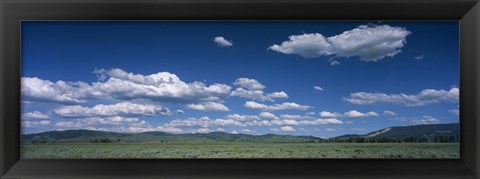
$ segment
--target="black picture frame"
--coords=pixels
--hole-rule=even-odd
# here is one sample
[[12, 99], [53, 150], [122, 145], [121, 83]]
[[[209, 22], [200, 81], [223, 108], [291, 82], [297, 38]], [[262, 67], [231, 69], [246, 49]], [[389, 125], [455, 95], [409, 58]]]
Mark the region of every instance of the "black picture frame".
[[[457, 178], [480, 178], [480, 173], [480, 105], [480, 51], [480, 4], [478, 0], [304, 0], [128, 0], [0, 0], [1, 31], [0, 70], [0, 178], [163, 178]], [[80, 159], [31, 160], [20, 159], [20, 24], [21, 20], [458, 20], [460, 24], [460, 97], [461, 159], [417, 159], [413, 160], [401, 159], [247, 159]]]

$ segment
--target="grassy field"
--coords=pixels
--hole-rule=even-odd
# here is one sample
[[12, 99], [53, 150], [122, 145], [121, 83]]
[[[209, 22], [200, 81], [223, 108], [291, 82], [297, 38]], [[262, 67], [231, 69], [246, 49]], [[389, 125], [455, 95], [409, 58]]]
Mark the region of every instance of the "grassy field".
[[379, 143], [375, 144], [363, 143], [148, 143], [111, 143], [105, 144], [83, 143], [66, 143], [44, 144], [23, 144], [21, 150], [21, 157], [24, 159], [41, 159], [64, 158], [459, 158], [459, 144], [443, 143]]

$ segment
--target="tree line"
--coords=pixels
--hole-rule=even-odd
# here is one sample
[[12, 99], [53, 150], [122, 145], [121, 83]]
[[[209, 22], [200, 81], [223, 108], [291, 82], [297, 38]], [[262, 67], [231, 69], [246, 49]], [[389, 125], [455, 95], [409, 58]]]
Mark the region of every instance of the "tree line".
[[121, 139], [119, 138], [115, 139], [105, 138], [99, 138], [101, 139], [96, 139], [89, 142], [92, 143], [114, 143], [121, 142]]

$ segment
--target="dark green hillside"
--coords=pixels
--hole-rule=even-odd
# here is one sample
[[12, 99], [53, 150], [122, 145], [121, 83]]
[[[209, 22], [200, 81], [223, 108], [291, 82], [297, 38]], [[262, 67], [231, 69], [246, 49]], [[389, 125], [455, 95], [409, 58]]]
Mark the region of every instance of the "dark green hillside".
[[302, 142], [313, 141], [311, 142], [319, 141], [323, 140], [323, 139], [311, 136], [300, 136], [284, 135], [270, 134], [260, 135], [238, 134], [234, 134], [223, 132], [214, 132], [210, 133], [207, 133], [203, 134], [199, 133], [195, 134], [182, 134], [177, 136], [185, 136], [196, 137], [204, 139], [209, 139], [215, 141], [224, 141], [245, 142]]
[[[452, 124], [439, 124], [421, 125], [409, 126], [393, 127], [388, 131], [374, 136], [372, 137], [379, 138], [388, 138], [399, 139], [413, 136], [413, 137], [430, 139], [436, 136], [453, 136], [455, 137], [459, 135], [459, 126], [457, 122]], [[368, 137], [378, 131], [376, 131], [365, 135]]]
[[345, 134], [347, 135], [343, 135], [331, 138], [329, 139], [337, 139], [335, 140], [344, 139], [353, 138], [360, 137], [364, 137], [364, 135], [352, 134]]
[[[52, 131], [33, 134], [22, 135], [22, 142], [40, 143], [63, 142], [100, 142], [104, 143], [117, 142], [202, 142], [265, 142], [282, 143], [305, 142], [322, 142], [326, 139], [310, 136], [299, 136], [287, 135], [267, 134], [261, 135], [239, 134], [234, 134], [223, 132], [202, 133], [180, 134], [174, 134], [163, 132], [126, 133], [120, 133], [99, 131], [79, 130], [69, 130], [65, 131]], [[440, 140], [439, 137], [443, 137], [451, 141], [453, 137], [458, 142], [459, 128], [458, 122], [454, 124], [435, 124], [425, 125], [405, 126], [391, 127], [361, 135], [355, 134], [343, 135], [329, 139], [334, 141], [363, 138], [368, 139], [378, 139], [401, 140], [413, 137], [417, 143], [419, 138], [423, 142], [430, 142]]]
[[459, 123], [453, 123], [451, 124], [431, 124], [423, 125], [403, 126], [391, 127], [372, 132], [362, 135], [344, 135], [332, 138], [330, 139], [337, 140], [344, 140], [350, 138], [355, 138], [378, 139], [385, 139], [401, 140], [413, 137], [417, 139], [423, 139], [429, 142], [435, 141], [439, 137], [453, 137], [455, 141], [458, 141], [459, 131]]
[[119, 142], [146, 142], [150, 141], [157, 142], [232, 142], [314, 142], [323, 140], [323, 139], [310, 136], [302, 136], [280, 135], [272, 134], [260, 135], [238, 134], [234, 134], [223, 132], [202, 133], [184, 134], [175, 134], [160, 132], [128, 133], [100, 132], [102, 131], [74, 130], [69, 130], [65, 131], [53, 131], [34, 134], [22, 135], [22, 141], [27, 142], [79, 142], [91, 142], [105, 140]]
[[121, 133], [109, 132], [101, 131], [79, 130], [68, 130], [66, 131], [51, 131], [33, 134], [22, 135], [21, 139], [25, 142], [37, 141], [58, 142], [79, 142], [90, 141], [101, 138], [109, 138], [114, 139], [127, 137], [133, 134]]

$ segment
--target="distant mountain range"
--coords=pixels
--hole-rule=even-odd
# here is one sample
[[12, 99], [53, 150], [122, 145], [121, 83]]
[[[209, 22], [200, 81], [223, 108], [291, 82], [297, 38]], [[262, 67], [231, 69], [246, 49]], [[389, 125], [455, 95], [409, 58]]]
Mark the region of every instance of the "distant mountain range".
[[[109, 132], [101, 131], [79, 130], [67, 130], [65, 131], [53, 131], [31, 134], [22, 135], [21, 137], [23, 142], [43, 141], [44, 142], [92, 142], [96, 140], [107, 139], [114, 141], [131, 142], [159, 141], [164, 142], [212, 142], [298, 142], [314, 142], [327, 140], [322, 138], [311, 136], [279, 135], [277, 134], [252, 135], [248, 134], [234, 134], [223, 132], [202, 133], [182, 134], [174, 134], [163, 132], [124, 133]], [[402, 139], [412, 137], [432, 139], [436, 136], [450, 136], [457, 137], [459, 134], [459, 123], [453, 123], [451, 124], [433, 124], [425, 125], [403, 126], [391, 127], [361, 135], [355, 134], [344, 135], [328, 139], [331, 140], [339, 140], [351, 138], [377, 138]]]
[[27, 142], [35, 141], [58, 142], [90, 142], [103, 139], [118, 140], [125, 142], [165, 141], [166, 142], [244, 142], [299, 142], [318, 141], [324, 139], [311, 136], [278, 135], [276, 134], [254, 135], [244, 134], [234, 134], [223, 132], [200, 133], [182, 134], [174, 134], [162, 132], [125, 133], [106, 132], [102, 131], [78, 130], [68, 130], [66, 131], [52, 131], [33, 134], [22, 135], [22, 141]]

